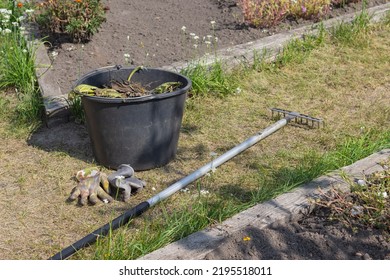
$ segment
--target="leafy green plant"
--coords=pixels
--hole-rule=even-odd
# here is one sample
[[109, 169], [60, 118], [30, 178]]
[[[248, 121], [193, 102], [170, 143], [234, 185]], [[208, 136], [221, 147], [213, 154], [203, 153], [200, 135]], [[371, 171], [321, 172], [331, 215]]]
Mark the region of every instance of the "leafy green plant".
[[245, 22], [253, 26], [262, 28], [274, 26], [283, 20], [287, 16], [289, 8], [290, 2], [289, 0], [238, 0], [237, 2], [241, 9], [244, 17]]
[[39, 8], [35, 20], [42, 29], [51, 33], [68, 34], [74, 42], [75, 41], [80, 42], [89, 40], [93, 34], [97, 32], [100, 26], [105, 20], [105, 12], [107, 8], [102, 4], [100, 0], [65, 0], [63, 1], [49, 0], [40, 1], [38, 6]]

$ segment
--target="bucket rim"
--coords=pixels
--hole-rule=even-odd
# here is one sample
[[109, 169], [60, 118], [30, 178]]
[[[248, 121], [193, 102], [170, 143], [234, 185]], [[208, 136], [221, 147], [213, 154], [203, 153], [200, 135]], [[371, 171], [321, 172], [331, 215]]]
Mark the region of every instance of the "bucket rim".
[[[83, 94], [80, 97], [92, 100], [97, 102], [114, 103], [127, 103], [147, 101], [157, 99], [163, 99], [168, 98], [187, 93], [190, 89], [192, 85], [192, 81], [187, 77], [179, 73], [169, 70], [161, 68], [149, 67], [145, 67], [145, 69], [153, 71], [169, 73], [177, 76], [187, 81], [186, 85], [172, 92], [163, 93], [159, 94], [151, 94], [143, 96], [138, 97], [116, 98], [108, 97], [94, 96]], [[76, 86], [80, 85], [80, 81], [88, 78], [99, 73], [107, 72], [111, 71], [128, 70], [133, 70], [137, 67], [131, 66], [127, 66], [115, 65], [113, 66], [108, 66], [97, 68], [81, 76], [74, 84], [72, 88], [73, 90]]]

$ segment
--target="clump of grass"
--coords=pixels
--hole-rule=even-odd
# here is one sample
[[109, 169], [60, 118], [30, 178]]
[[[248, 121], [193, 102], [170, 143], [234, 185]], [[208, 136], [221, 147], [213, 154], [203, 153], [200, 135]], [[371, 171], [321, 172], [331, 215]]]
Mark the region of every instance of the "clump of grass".
[[221, 61], [217, 61], [210, 65], [207, 65], [200, 62], [198, 63], [194, 63], [185, 68], [180, 71], [180, 73], [188, 77], [192, 81], [192, 85], [191, 94], [195, 96], [210, 94], [214, 95], [225, 96], [236, 92], [238, 86], [238, 80], [236, 74], [232, 72], [226, 71], [225, 67]]
[[364, 6], [362, 12], [357, 15], [352, 21], [351, 23], [345, 23], [343, 22], [331, 28], [330, 31], [333, 40], [337, 43], [347, 45], [352, 45], [358, 47], [362, 47], [367, 46], [369, 42], [368, 37], [368, 27], [372, 16], [368, 14]]
[[34, 68], [34, 51], [31, 51], [31, 46], [28, 46], [21, 33], [24, 30], [23, 23], [26, 19], [27, 15], [23, 15], [23, 7], [16, 6], [15, 1], [8, 1], [10, 2], [6, 8], [1, 9], [0, 14], [0, 66], [0, 88], [4, 88], [12, 86], [18, 87], [19, 91], [28, 92], [34, 90], [36, 83]]
[[284, 66], [284, 65], [292, 63], [302, 63], [307, 56], [315, 49], [321, 47], [326, 39], [327, 32], [321, 23], [318, 28], [317, 34], [305, 35], [301, 38], [291, 40], [282, 50], [280, 54], [276, 58], [274, 64], [278, 67]]
[[24, 123], [29, 125], [40, 119], [42, 111], [43, 105], [37, 85], [37, 81], [35, 73], [35, 47], [27, 43], [22, 33], [24, 29], [23, 23], [33, 11], [29, 9], [20, 2], [8, 1], [7, 6], [1, 9], [0, 16], [1, 23], [0, 42], [0, 89], [6, 89], [14, 86], [19, 102], [16, 108], [17, 115], [14, 121], [20, 123]]

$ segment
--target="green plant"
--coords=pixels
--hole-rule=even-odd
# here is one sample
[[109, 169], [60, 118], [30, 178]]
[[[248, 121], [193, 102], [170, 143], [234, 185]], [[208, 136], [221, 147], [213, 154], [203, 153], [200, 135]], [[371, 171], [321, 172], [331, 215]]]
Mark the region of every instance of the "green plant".
[[28, 44], [22, 34], [24, 27], [24, 22], [33, 11], [29, 9], [26, 2], [23, 6], [22, 2], [8, 1], [8, 7], [0, 9], [0, 54], [0, 89], [15, 87], [15, 91], [17, 95], [19, 102], [16, 107], [17, 117], [17, 122], [30, 124], [41, 117], [42, 101], [37, 86], [37, 80], [35, 74], [35, 51], [36, 47], [32, 44]]
[[301, 18], [315, 20], [319, 20], [329, 13], [331, 5], [331, 0], [293, 0], [290, 5], [289, 14], [296, 18]]
[[243, 15], [245, 22], [255, 27], [261, 27], [261, 28], [274, 26], [283, 20], [287, 15], [289, 10], [290, 0], [238, 0], [237, 2], [242, 10]]
[[355, 46], [365, 46], [370, 42], [365, 38], [367, 38], [368, 28], [371, 18], [371, 17], [365, 9], [363, 5], [363, 10], [353, 19], [351, 23], [345, 23], [343, 22], [331, 28], [330, 31], [333, 39], [338, 43], [349, 45], [353, 44]]
[[237, 88], [238, 81], [235, 73], [229, 72], [224, 69], [222, 61], [217, 61], [210, 65], [206, 65], [200, 62], [198, 63], [194, 63], [185, 68], [180, 71], [180, 73], [188, 77], [192, 82], [191, 95], [210, 94], [215, 94], [225, 96], [230, 94], [236, 92]]
[[76, 123], [85, 123], [85, 115], [84, 110], [82, 106], [82, 102], [81, 97], [80, 95], [76, 95], [71, 98], [70, 98], [66, 101], [68, 102], [71, 115], [74, 119]]
[[39, 26], [44, 30], [52, 33], [67, 34], [70, 36], [73, 41], [81, 42], [89, 40], [93, 34], [97, 32], [100, 26], [105, 20], [105, 12], [107, 8], [102, 4], [100, 0], [66, 0], [62, 1], [52, 0], [47, 0], [43, 1], [40, 1], [38, 6], [39, 8], [35, 19]]
[[276, 58], [274, 64], [275, 66], [280, 67], [292, 62], [297, 63], [302, 63], [307, 55], [308, 55], [315, 49], [323, 45], [327, 35], [327, 33], [323, 25], [324, 24], [320, 24], [318, 28], [318, 33], [314, 34], [305, 35], [301, 38], [294, 39], [288, 42], [287, 44]]
[[3, 41], [0, 45], [0, 51], [2, 55], [0, 59], [0, 88], [4, 88], [14, 86], [21, 92], [30, 92], [34, 90], [36, 85], [34, 57], [35, 56], [34, 51], [31, 46], [28, 46], [24, 39], [16, 32], [0, 34], [1, 41]]

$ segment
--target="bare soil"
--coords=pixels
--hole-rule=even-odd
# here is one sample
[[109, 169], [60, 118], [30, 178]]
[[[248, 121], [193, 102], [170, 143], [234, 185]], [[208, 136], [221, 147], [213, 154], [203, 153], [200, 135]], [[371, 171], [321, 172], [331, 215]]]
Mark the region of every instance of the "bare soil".
[[272, 223], [269, 227], [262, 229], [249, 226], [233, 236], [224, 241], [217, 249], [206, 255], [205, 259], [237, 259], [296, 260], [390, 260], [390, 236], [385, 234], [380, 229], [364, 228], [358, 228], [354, 230], [349, 226], [339, 221], [331, 221], [330, 216], [330, 212], [325, 209], [318, 208], [308, 215], [297, 216], [287, 221], [282, 220]]
[[[48, 47], [49, 54], [53, 59], [52, 71], [63, 94], [68, 93], [80, 76], [97, 68], [112, 65], [128, 65], [156, 67], [167, 66], [179, 61], [187, 61], [204, 54], [209, 51], [200, 45], [194, 50], [194, 42], [188, 34], [195, 33], [201, 39], [208, 35], [218, 38], [217, 48], [225, 48], [252, 41], [305, 24], [311, 24], [311, 21], [301, 21], [287, 20], [277, 27], [266, 29], [256, 29], [243, 24], [241, 12], [234, 0], [223, 1], [219, 0], [203, 0], [181, 1], [169, 0], [163, 1], [141, 0], [128, 1], [124, 0], [106, 0], [105, 3], [108, 7], [106, 18], [98, 33], [94, 35], [90, 42], [83, 44], [74, 44], [63, 36], [54, 36], [50, 39], [51, 43]], [[361, 3], [353, 3], [342, 8], [335, 9], [330, 13], [329, 18], [346, 13], [354, 12], [361, 9]], [[388, 0], [368, 0], [368, 7], [374, 6], [388, 2]], [[184, 25], [186, 29], [186, 36], [181, 30]], [[128, 62], [125, 59], [124, 54], [129, 54]], [[210, 21], [216, 21], [213, 29]]]

